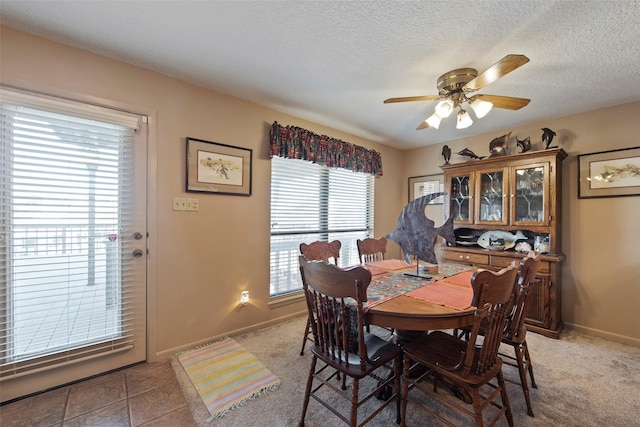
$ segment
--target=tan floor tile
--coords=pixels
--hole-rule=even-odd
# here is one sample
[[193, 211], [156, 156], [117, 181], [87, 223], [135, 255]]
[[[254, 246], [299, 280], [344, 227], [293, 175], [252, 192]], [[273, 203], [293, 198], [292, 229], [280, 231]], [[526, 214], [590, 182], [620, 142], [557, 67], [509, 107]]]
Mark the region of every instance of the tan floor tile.
[[174, 378], [173, 382], [147, 392], [129, 398], [129, 406], [131, 422], [133, 426], [137, 426], [155, 419], [187, 406], [186, 400], [181, 390], [179, 383]]
[[90, 387], [115, 380], [120, 378], [124, 379], [126, 370], [120, 370], [108, 374], [100, 375], [96, 377], [73, 384], [72, 387], [77, 388]]
[[126, 399], [126, 389], [124, 376], [114, 376], [112, 380], [95, 384], [87, 383], [80, 383], [72, 385], [69, 395], [65, 416], [65, 420], [67, 420]]
[[157, 362], [150, 364], [140, 365], [132, 368], [126, 372], [127, 396], [131, 397], [150, 390], [167, 384], [176, 380], [175, 372], [168, 361]]
[[5, 405], [0, 408], [1, 422], [2, 427], [26, 426], [35, 427], [61, 425], [63, 418], [69, 392], [69, 386], [58, 389], [30, 397]]
[[188, 407], [184, 407], [177, 410], [166, 415], [151, 421], [142, 425], [144, 427], [174, 427], [178, 426], [183, 427], [195, 427], [196, 425], [190, 410]]
[[86, 413], [77, 417], [65, 420], [63, 426], [64, 427], [98, 426], [103, 427], [126, 427], [130, 426], [127, 403], [125, 400], [120, 401], [94, 411]]

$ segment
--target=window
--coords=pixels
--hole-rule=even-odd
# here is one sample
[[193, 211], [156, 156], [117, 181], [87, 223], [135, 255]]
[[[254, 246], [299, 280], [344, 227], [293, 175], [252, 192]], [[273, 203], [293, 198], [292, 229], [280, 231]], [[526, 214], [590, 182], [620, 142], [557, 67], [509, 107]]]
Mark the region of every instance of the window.
[[329, 168], [301, 160], [289, 159], [273, 156], [272, 161], [271, 190], [271, 236], [270, 259], [270, 295], [275, 296], [300, 290], [302, 289], [298, 260], [300, 243], [310, 243], [317, 240], [326, 241], [340, 240], [342, 244], [339, 266], [359, 264], [356, 240], [373, 236], [374, 177], [369, 174], [354, 172], [343, 169]]

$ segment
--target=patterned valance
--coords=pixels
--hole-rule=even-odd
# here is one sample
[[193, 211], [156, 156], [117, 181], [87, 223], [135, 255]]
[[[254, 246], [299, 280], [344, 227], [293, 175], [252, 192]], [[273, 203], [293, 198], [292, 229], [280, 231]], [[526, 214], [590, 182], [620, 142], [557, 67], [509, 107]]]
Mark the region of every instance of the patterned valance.
[[383, 176], [381, 154], [375, 151], [324, 135], [318, 135], [304, 129], [293, 126], [284, 127], [274, 122], [270, 131], [270, 137], [271, 155], [286, 158], [300, 159], [322, 164], [335, 168], [341, 168], [357, 172], [362, 172], [378, 176]]

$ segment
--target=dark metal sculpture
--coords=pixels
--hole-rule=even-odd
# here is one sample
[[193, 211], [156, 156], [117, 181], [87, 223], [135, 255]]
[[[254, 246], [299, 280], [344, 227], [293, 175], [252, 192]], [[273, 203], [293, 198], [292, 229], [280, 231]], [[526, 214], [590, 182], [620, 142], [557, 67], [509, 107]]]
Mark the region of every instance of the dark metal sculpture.
[[440, 196], [446, 195], [446, 193], [434, 193], [421, 197], [407, 204], [400, 214], [397, 223], [396, 228], [390, 233], [386, 237], [397, 243], [403, 249], [405, 260], [411, 264], [410, 255], [416, 255], [420, 259], [433, 264], [438, 264], [434, 250], [435, 239], [439, 235], [445, 239], [448, 245], [455, 246], [455, 237], [453, 227], [453, 216], [450, 216], [448, 220], [439, 228], [434, 228], [435, 222], [426, 216], [425, 209], [428, 204], [434, 199]]
[[556, 148], [559, 146], [550, 146], [551, 143], [553, 139], [556, 134], [555, 132], [548, 128], [542, 128], [543, 133], [542, 137], [542, 141], [546, 144], [545, 149], [549, 149]]
[[449, 164], [449, 162], [451, 155], [451, 149], [448, 145], [444, 145], [442, 150], [442, 154], [444, 158], [445, 162], [445, 164]]
[[474, 152], [467, 148], [465, 148], [457, 153], [458, 155], [467, 156], [471, 158], [472, 159], [482, 159], [486, 157], [487, 156], [477, 156]]
[[516, 138], [517, 147], [520, 149], [520, 153], [524, 153], [531, 150], [531, 144], [530, 137], [526, 137], [524, 140], [520, 140]]
[[512, 132], [493, 139], [490, 143], [489, 147], [490, 155], [489, 157], [493, 157], [504, 156], [508, 154], [508, 143]]

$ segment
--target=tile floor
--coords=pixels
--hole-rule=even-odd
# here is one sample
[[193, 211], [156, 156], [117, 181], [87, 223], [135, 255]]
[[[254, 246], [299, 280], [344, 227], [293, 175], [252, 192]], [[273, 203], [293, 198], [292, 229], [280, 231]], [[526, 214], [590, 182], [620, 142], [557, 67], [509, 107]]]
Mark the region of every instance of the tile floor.
[[0, 423], [1, 427], [18, 426], [40, 427], [57, 426], [132, 426], [195, 426], [192, 415], [170, 363], [168, 360], [139, 365], [10, 403], [0, 407]]

